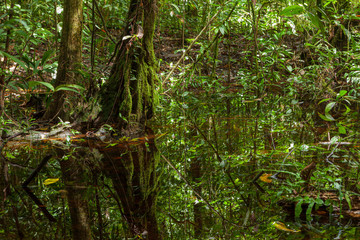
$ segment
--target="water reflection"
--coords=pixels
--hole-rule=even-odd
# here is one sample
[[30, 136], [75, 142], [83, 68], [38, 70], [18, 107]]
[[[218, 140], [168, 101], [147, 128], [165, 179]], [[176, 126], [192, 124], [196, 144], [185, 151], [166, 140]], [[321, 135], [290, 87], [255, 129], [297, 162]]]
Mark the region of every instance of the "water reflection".
[[[0, 239], [26, 239], [33, 235], [35, 239], [162, 239], [243, 239], [263, 239], [266, 235], [273, 239], [311, 239], [320, 235], [325, 239], [348, 236], [359, 236], [358, 230], [351, 226], [359, 226], [360, 199], [354, 194], [359, 194], [357, 177], [358, 167], [358, 144], [346, 145], [341, 142], [333, 146], [322, 135], [321, 142], [315, 142], [312, 133], [306, 130], [305, 125], [295, 125], [290, 121], [262, 121], [256, 118], [236, 116], [224, 118], [213, 114], [199, 120], [159, 127], [161, 133], [168, 133], [157, 143], [161, 153], [161, 160], [167, 165], [160, 165], [159, 151], [155, 145], [153, 135], [121, 141], [111, 141], [79, 136], [68, 142], [58, 139], [51, 144], [37, 141], [32, 143], [19, 142], [9, 143], [3, 153], [7, 160], [1, 162], [2, 210], [0, 220]], [[56, 220], [56, 224], [49, 222], [33, 201], [20, 187], [47, 154], [52, 156], [48, 164], [28, 186], [39, 199], [46, 209]], [[48, 178], [60, 178], [59, 182], [45, 187], [42, 183]], [[287, 228], [274, 228], [273, 222], [283, 223]], [[167, 171], [163, 178], [159, 176], [161, 171]], [[294, 218], [297, 208], [300, 215]], [[297, 205], [301, 199], [303, 205]], [[161, 185], [162, 192], [158, 194]]]
[[[33, 239], [130, 239], [161, 239], [156, 218], [156, 204], [159, 187], [159, 154], [152, 135], [134, 140], [105, 142], [94, 139], [74, 139], [70, 142], [45, 143], [36, 143], [30, 147], [19, 148], [15, 151], [20, 159], [28, 159], [22, 162], [26, 167], [17, 168], [14, 160], [8, 172], [8, 163], [2, 159], [1, 163], [1, 182], [2, 196], [1, 200], [2, 208], [0, 226], [0, 239], [30, 239], [29, 236], [35, 236]], [[45, 180], [50, 178], [58, 178], [61, 180], [48, 186], [43, 185]], [[30, 192], [24, 192], [20, 185], [24, 185]], [[32, 210], [41, 207], [42, 212]], [[51, 223], [48, 219], [55, 219], [56, 223]], [[43, 212], [49, 212], [50, 216], [45, 216]], [[51, 159], [43, 156], [51, 154]], [[44, 158], [49, 163], [45, 167]], [[27, 158], [27, 154], [32, 156]], [[39, 200], [34, 202], [34, 198]]]
[[158, 183], [158, 177], [157, 166], [160, 159], [159, 153], [155, 145], [153, 141], [141, 142], [133, 146], [117, 147], [102, 149], [104, 156], [102, 159], [102, 170], [108, 178], [112, 180], [117, 199], [121, 202], [122, 215], [128, 224], [129, 236], [141, 236], [150, 239], [161, 239], [158, 229], [158, 225], [156, 217], [156, 200], [159, 188]]

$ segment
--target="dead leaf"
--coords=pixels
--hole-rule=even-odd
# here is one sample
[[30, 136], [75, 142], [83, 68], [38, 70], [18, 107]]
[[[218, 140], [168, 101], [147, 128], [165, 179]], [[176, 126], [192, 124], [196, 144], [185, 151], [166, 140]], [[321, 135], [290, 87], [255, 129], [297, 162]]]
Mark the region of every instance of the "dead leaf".
[[267, 183], [271, 183], [272, 181], [273, 180], [268, 178], [272, 176], [272, 174], [267, 174], [265, 173], [260, 176], [260, 180]]

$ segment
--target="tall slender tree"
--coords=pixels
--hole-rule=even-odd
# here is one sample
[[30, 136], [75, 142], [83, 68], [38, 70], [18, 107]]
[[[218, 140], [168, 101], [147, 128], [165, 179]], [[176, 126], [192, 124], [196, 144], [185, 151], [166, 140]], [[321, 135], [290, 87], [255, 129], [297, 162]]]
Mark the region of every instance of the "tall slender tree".
[[[63, 13], [63, 24], [59, 57], [55, 86], [59, 86], [65, 84], [76, 83], [80, 83], [81, 76], [78, 70], [81, 68], [82, 60], [82, 38], [83, 16], [83, 0], [64, 0]], [[74, 101], [69, 100], [72, 92], [58, 91], [54, 93], [53, 99], [44, 116], [44, 119], [52, 119], [59, 117], [64, 120], [68, 120], [70, 117], [70, 106], [72, 110], [76, 106], [69, 104]], [[71, 97], [77, 97], [76, 95]]]

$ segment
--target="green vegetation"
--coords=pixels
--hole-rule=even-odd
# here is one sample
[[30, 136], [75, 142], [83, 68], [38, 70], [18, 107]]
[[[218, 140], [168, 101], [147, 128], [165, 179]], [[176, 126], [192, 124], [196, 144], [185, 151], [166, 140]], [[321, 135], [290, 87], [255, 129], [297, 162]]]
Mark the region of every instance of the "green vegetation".
[[[27, 1], [5, 0], [0, 6], [0, 124], [1, 128], [0, 157], [0, 238], [11, 239], [311, 239], [358, 239], [360, 235], [358, 228], [360, 203], [359, 169], [360, 23], [360, 5], [358, 0], [272, 1], [241, 0], [237, 1], [136, 1], [101, 0]], [[22, 187], [27, 179], [31, 180], [27, 185], [56, 222], [38, 210], [33, 197], [29, 197]], [[30, 175], [49, 154], [48, 163], [34, 175]]]

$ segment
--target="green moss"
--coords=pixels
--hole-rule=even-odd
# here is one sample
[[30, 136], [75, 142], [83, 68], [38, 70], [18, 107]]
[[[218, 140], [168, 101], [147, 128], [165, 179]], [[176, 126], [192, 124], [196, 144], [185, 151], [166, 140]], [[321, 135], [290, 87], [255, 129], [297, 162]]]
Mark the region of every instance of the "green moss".
[[[144, 38], [133, 41], [130, 48], [126, 41], [124, 41], [119, 51], [108, 82], [105, 84], [104, 89], [101, 94], [102, 116], [103, 119], [110, 119], [113, 121], [119, 121], [119, 113], [128, 120], [130, 115], [136, 115], [136, 122], [143, 122], [154, 114], [155, 107], [158, 102], [158, 98], [155, 86], [158, 82], [157, 74], [158, 64], [155, 57], [153, 45], [153, 40], [155, 25], [156, 9], [147, 9], [147, 15], [144, 14], [144, 9], [140, 7], [134, 2], [130, 10], [136, 12], [142, 11], [142, 14], [135, 14], [138, 18], [136, 23], [142, 23], [144, 31]], [[148, 1], [149, 6], [153, 6], [151, 1]], [[124, 35], [128, 35], [128, 30], [125, 30]], [[131, 17], [129, 22], [134, 21]], [[129, 16], [133, 15], [130, 11]]]

